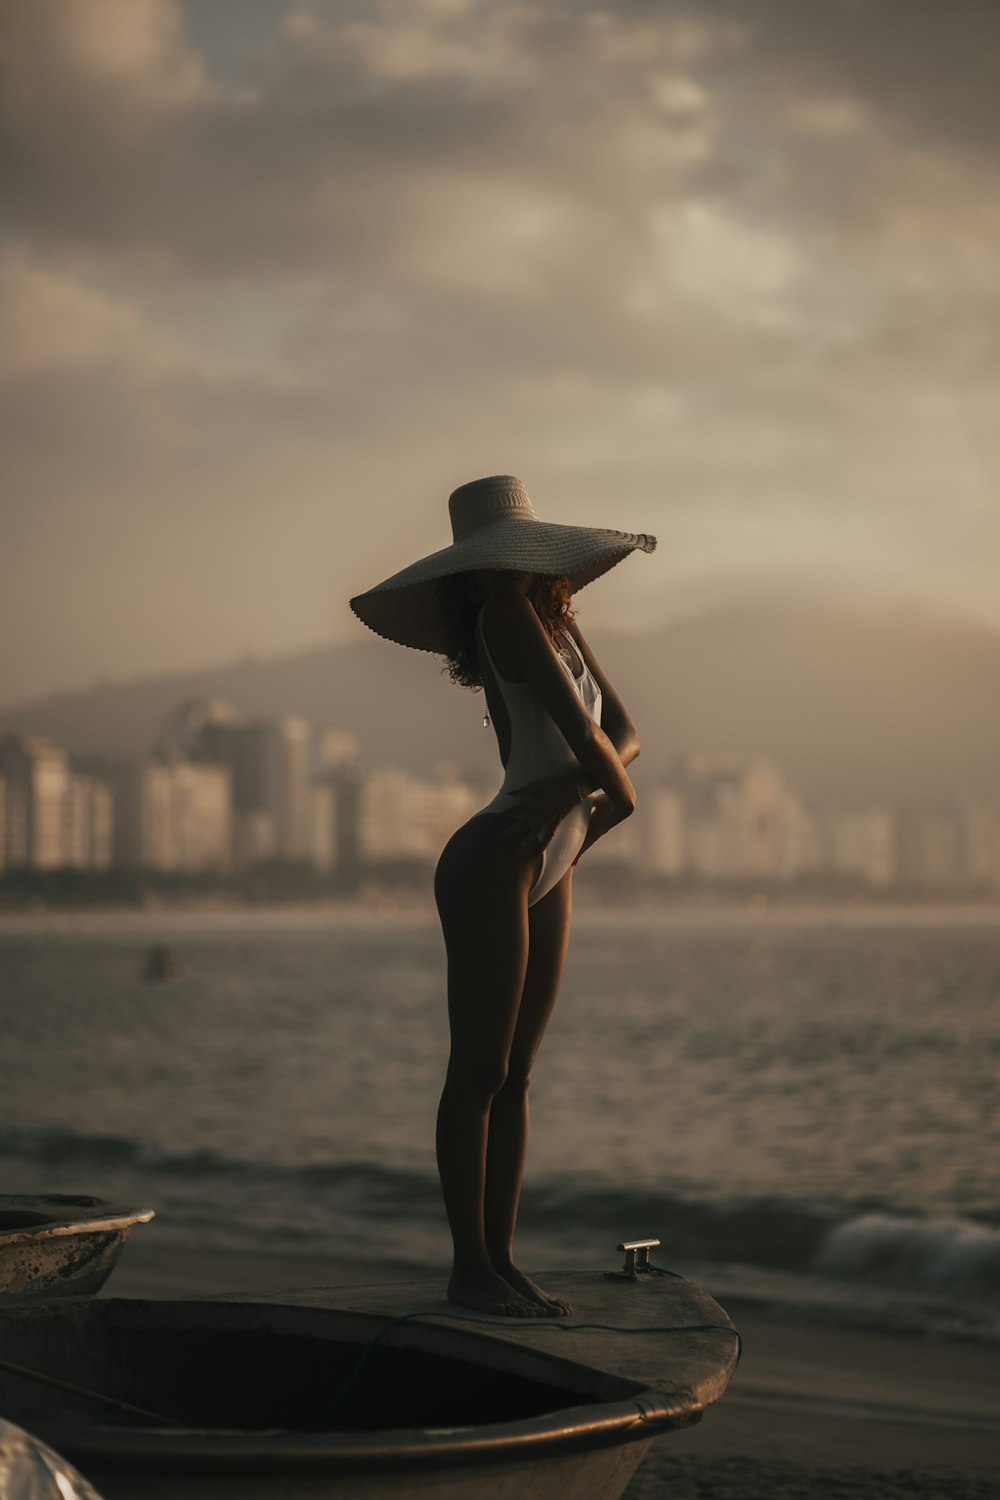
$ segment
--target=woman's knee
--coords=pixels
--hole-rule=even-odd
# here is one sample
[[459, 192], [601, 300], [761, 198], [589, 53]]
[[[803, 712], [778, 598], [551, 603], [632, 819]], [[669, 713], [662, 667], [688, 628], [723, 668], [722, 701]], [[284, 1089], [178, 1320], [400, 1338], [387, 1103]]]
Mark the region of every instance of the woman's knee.
[[453, 1056], [449, 1066], [445, 1089], [487, 1109], [492, 1101], [506, 1086], [508, 1075], [507, 1067], [502, 1062], [458, 1063]]
[[531, 1077], [530, 1064], [523, 1064], [513, 1057], [508, 1065], [504, 1082], [501, 1091], [506, 1099], [522, 1100], [527, 1097]]

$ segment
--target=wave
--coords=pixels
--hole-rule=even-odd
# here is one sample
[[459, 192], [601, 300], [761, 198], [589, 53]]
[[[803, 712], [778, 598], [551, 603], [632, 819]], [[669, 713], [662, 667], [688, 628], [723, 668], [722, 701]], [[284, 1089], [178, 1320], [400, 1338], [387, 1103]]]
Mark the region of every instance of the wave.
[[869, 1212], [835, 1226], [826, 1238], [815, 1261], [815, 1270], [847, 1277], [876, 1275], [910, 1279], [929, 1285], [960, 1285], [962, 1290], [1000, 1288], [1000, 1229], [958, 1216], [941, 1215], [924, 1218]]
[[10, 1130], [0, 1133], [0, 1155], [62, 1167], [69, 1166], [139, 1169], [167, 1178], [215, 1178], [238, 1182], [297, 1184], [304, 1187], [344, 1188], [377, 1197], [394, 1198], [394, 1208], [419, 1206], [417, 1200], [431, 1196], [438, 1202], [440, 1195], [435, 1179], [403, 1169], [388, 1169], [376, 1163], [357, 1161], [307, 1164], [287, 1166], [228, 1156], [210, 1149], [171, 1153], [127, 1137], [46, 1128], [37, 1130]]
[[[581, 1175], [573, 1178], [535, 1179], [524, 1187], [521, 1225], [550, 1244], [607, 1245], [629, 1237], [661, 1237], [663, 1263], [712, 1262], [888, 1285], [914, 1286], [957, 1293], [1000, 1293], [1000, 1227], [959, 1216], [923, 1216], [841, 1206], [824, 1210], [775, 1197], [714, 1201], [620, 1185]], [[405, 1222], [414, 1232], [441, 1219], [441, 1200], [437, 1175], [360, 1160], [281, 1166], [232, 1157], [210, 1150], [167, 1153], [122, 1136], [41, 1129], [0, 1132], [0, 1155], [71, 1171], [106, 1172], [133, 1192], [182, 1191], [187, 1212], [224, 1204], [227, 1215], [239, 1217], [241, 1198], [252, 1199], [255, 1233], [267, 1231], [259, 1213], [262, 1199], [285, 1237], [297, 1223], [311, 1233], [311, 1206], [319, 1202], [360, 1224]]]

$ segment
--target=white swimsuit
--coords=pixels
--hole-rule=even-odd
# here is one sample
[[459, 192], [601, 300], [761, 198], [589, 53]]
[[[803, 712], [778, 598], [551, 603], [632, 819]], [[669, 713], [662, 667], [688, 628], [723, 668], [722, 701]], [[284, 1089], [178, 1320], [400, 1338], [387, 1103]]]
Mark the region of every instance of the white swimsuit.
[[[531, 685], [502, 677], [487, 647], [479, 613], [476, 630], [507, 708], [510, 723], [511, 743], [503, 784], [493, 799], [474, 816], [515, 811], [523, 805], [523, 799], [512, 795], [513, 791], [541, 778], [583, 770], [569, 744]], [[542, 851], [542, 868], [528, 895], [528, 906], [533, 905], [555, 886], [575, 859], [585, 839], [593, 808], [592, 795], [573, 808], [559, 823], [546, 849]], [[560, 655], [560, 660], [592, 718], [600, 725], [602, 702], [601, 689], [584, 662], [579, 680]]]

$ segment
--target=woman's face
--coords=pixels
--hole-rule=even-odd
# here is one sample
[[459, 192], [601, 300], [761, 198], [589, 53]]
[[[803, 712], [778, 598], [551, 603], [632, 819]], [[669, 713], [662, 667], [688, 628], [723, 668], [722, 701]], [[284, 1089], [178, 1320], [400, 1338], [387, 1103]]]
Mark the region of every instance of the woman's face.
[[499, 569], [480, 569], [471, 571], [471, 576], [482, 597], [488, 597], [500, 588], [508, 588], [520, 593], [526, 593], [533, 583], [535, 574], [527, 572]]

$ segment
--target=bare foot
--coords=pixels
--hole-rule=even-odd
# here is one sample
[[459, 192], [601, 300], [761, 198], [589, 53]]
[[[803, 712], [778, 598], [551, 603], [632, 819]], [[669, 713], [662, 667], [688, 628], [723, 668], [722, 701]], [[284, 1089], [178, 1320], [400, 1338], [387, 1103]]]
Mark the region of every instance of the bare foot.
[[447, 1296], [449, 1301], [490, 1313], [514, 1317], [535, 1317], [545, 1315], [536, 1301], [520, 1295], [504, 1277], [487, 1268], [453, 1273], [448, 1286]]
[[498, 1273], [509, 1286], [522, 1296], [538, 1306], [547, 1316], [564, 1316], [572, 1314], [573, 1307], [562, 1299], [546, 1293], [530, 1278], [511, 1263], [498, 1268]]

